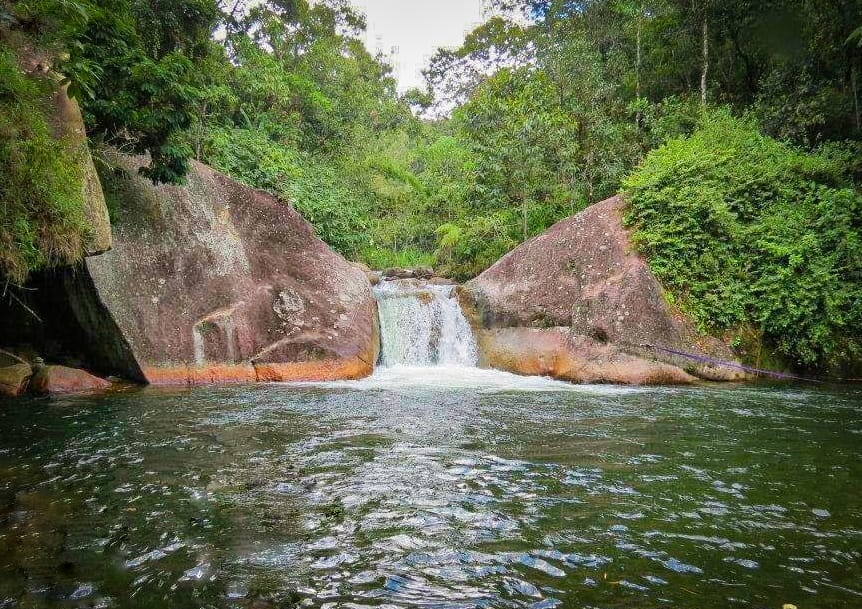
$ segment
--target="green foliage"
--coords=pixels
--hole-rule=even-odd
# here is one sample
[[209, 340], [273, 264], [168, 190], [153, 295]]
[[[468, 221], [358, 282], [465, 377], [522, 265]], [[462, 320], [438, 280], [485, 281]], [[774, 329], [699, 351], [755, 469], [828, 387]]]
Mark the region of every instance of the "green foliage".
[[143, 172], [155, 182], [181, 182], [188, 169], [188, 160], [193, 150], [181, 139], [195, 119], [195, 104], [202, 95], [203, 79], [200, 64], [213, 48], [209, 38], [220, 14], [213, 0], [151, 0], [144, 2], [128, 0], [20, 0], [11, 4], [20, 29], [40, 32], [39, 44], [50, 53], [54, 69], [68, 79], [70, 95], [77, 97], [83, 108], [89, 134], [139, 153], [149, 153], [152, 161]]
[[21, 284], [31, 271], [49, 266], [72, 263], [81, 257], [85, 235], [82, 163], [78, 157], [82, 152], [66, 141], [55, 138], [51, 130], [51, 101], [58, 85], [46, 76], [27, 76], [19, 68], [16, 55], [10, 49], [0, 49], [0, 277]]
[[310, 155], [273, 141], [259, 130], [235, 129], [213, 129], [206, 145], [206, 157], [213, 166], [249, 185], [267, 190], [287, 200], [310, 222], [316, 227], [320, 237], [346, 256], [355, 257], [365, 242], [364, 235], [367, 231], [366, 218], [353, 195], [340, 179], [335, 168], [322, 163]]
[[434, 254], [444, 273], [458, 280], [465, 280], [474, 277], [490, 266], [506, 253], [518, 244], [517, 238], [512, 236], [510, 228], [513, 224], [517, 224], [517, 218], [510, 212], [497, 212], [462, 220], [462, 224], [446, 223], [437, 228], [438, 247]]
[[703, 330], [716, 333], [751, 326], [782, 355], [803, 368], [838, 369], [862, 357], [862, 197], [846, 177], [846, 156], [836, 153], [835, 147], [827, 153], [807, 153], [762, 135], [752, 122], [733, 118], [727, 111], [708, 114], [692, 136], [673, 140], [649, 154], [641, 167], [624, 182], [630, 209], [627, 221], [636, 228], [635, 241], [666, 288], [674, 294], [678, 303], [700, 323]]
[[405, 268], [413, 268], [421, 266], [432, 266], [436, 264], [436, 259], [429, 253], [410, 247], [396, 251], [388, 248], [380, 248], [371, 246], [364, 249], [360, 257], [363, 262], [372, 268], [381, 270], [392, 267]]

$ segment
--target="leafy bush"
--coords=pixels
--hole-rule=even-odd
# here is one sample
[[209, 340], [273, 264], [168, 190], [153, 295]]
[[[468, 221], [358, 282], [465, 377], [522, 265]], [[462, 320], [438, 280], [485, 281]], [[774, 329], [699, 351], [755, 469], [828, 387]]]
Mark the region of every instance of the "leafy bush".
[[672, 140], [649, 154], [640, 168], [623, 183], [629, 206], [627, 222], [635, 228], [635, 245], [648, 257], [651, 267], [682, 308], [692, 315], [704, 331], [715, 333], [753, 328], [769, 346], [800, 368], [838, 369], [862, 357], [862, 197], [847, 178], [849, 155], [838, 152], [834, 145], [822, 153], [806, 153], [761, 134], [753, 123], [733, 118], [726, 110], [707, 115], [693, 136]]
[[206, 149], [205, 160], [216, 168], [253, 187], [266, 190], [286, 199], [315, 227], [319, 236], [331, 246], [346, 256], [355, 256], [366, 242], [365, 234], [367, 226], [362, 204], [353, 194], [341, 177], [337, 167], [323, 162], [290, 146], [273, 141], [262, 132], [243, 129], [213, 128]]
[[82, 151], [75, 149], [69, 142], [53, 137], [50, 124], [51, 103], [58, 84], [46, 76], [28, 76], [19, 69], [16, 55], [10, 49], [0, 49], [0, 277], [21, 284], [31, 271], [50, 266], [73, 263], [81, 258], [86, 230], [84, 211], [83, 168], [78, 156]]
[[516, 211], [501, 211], [489, 215], [479, 216], [466, 220], [461, 224], [449, 223], [441, 225], [436, 231], [439, 241], [435, 254], [442, 273], [457, 280], [467, 280], [481, 273], [518, 244], [518, 238], [512, 235], [512, 227], [517, 225]]

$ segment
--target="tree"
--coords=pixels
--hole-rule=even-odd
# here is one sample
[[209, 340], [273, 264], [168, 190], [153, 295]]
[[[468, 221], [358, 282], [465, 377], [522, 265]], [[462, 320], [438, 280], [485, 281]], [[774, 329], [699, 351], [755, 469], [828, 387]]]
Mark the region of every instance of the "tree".
[[128, 0], [45, 0], [40, 2], [19, 1], [12, 4], [12, 12], [20, 29], [41, 32], [41, 44], [53, 51], [56, 70], [65, 75], [70, 83], [70, 93], [81, 101], [91, 137], [122, 145], [133, 151], [150, 154], [151, 164], [143, 171], [156, 182], [180, 182], [188, 169], [187, 159], [193, 154], [181, 137], [194, 120], [193, 108], [201, 92], [202, 80], [197, 68], [212, 50], [210, 36], [219, 19], [219, 13], [213, 0], [151, 0], [144, 2]]

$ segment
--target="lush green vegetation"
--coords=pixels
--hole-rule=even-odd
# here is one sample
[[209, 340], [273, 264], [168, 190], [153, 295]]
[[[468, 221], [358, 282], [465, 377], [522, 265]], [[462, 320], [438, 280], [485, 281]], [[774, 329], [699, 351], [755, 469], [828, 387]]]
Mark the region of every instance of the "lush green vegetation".
[[705, 116], [699, 129], [690, 137], [674, 139], [649, 154], [640, 169], [624, 182], [631, 211], [627, 220], [636, 227], [636, 245], [646, 254], [653, 270], [683, 309], [691, 314], [707, 332], [736, 334], [737, 342], [747, 341], [749, 334], [774, 346], [785, 358], [802, 367], [837, 368], [848, 366], [862, 356], [862, 197], [848, 177], [862, 163], [862, 146], [826, 146], [810, 154], [761, 134], [754, 122], [734, 119], [726, 111]]
[[22, 282], [31, 270], [59, 264], [70, 264], [80, 258], [85, 234], [82, 164], [75, 157], [82, 152], [68, 142], [54, 137], [51, 130], [52, 98], [59, 84], [46, 76], [25, 76], [20, 69], [18, 56], [9, 49], [0, 49], [0, 174], [0, 276], [14, 283]]
[[[858, 246], [851, 233], [859, 228], [858, 147], [840, 141], [862, 141], [859, 70], [862, 65], [862, 7], [859, 0], [491, 0], [492, 18], [469, 34], [458, 49], [441, 49], [426, 68], [427, 88], [399, 94], [386, 57], [372, 55], [363, 45], [364, 19], [347, 0], [269, 0], [257, 3], [208, 0], [0, 0], [0, 44], [16, 33], [39, 41], [82, 105], [93, 146], [111, 145], [151, 156], [145, 172], [155, 181], [180, 183], [194, 157], [244, 182], [284, 196], [314, 224], [322, 238], [348, 257], [376, 267], [433, 264], [439, 271], [461, 279], [476, 275], [517, 244], [627, 185], [639, 242], [673, 296], [708, 332], [748, 335], [772, 343], [791, 361], [810, 368], [837, 365], [858, 356]], [[76, 222], [71, 204], [40, 221], [31, 207], [22, 216], [30, 227]], [[55, 259], [33, 239], [16, 275]], [[0, 111], [6, 125], [22, 123], [5, 104]], [[25, 101], [21, 79], [10, 78], [21, 90], [10, 94]]]

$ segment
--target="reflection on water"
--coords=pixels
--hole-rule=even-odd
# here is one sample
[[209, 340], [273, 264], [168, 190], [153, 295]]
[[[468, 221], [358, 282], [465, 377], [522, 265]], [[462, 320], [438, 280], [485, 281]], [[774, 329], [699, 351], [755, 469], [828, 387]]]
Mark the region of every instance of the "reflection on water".
[[739, 388], [635, 389], [572, 386], [484, 373], [428, 369], [424, 372], [388, 370], [371, 380], [338, 384], [133, 391], [115, 396], [0, 402], [0, 607], [318, 607], [322, 608], [719, 607], [862, 607], [862, 499], [859, 488], [862, 451], [862, 393], [852, 389]]

